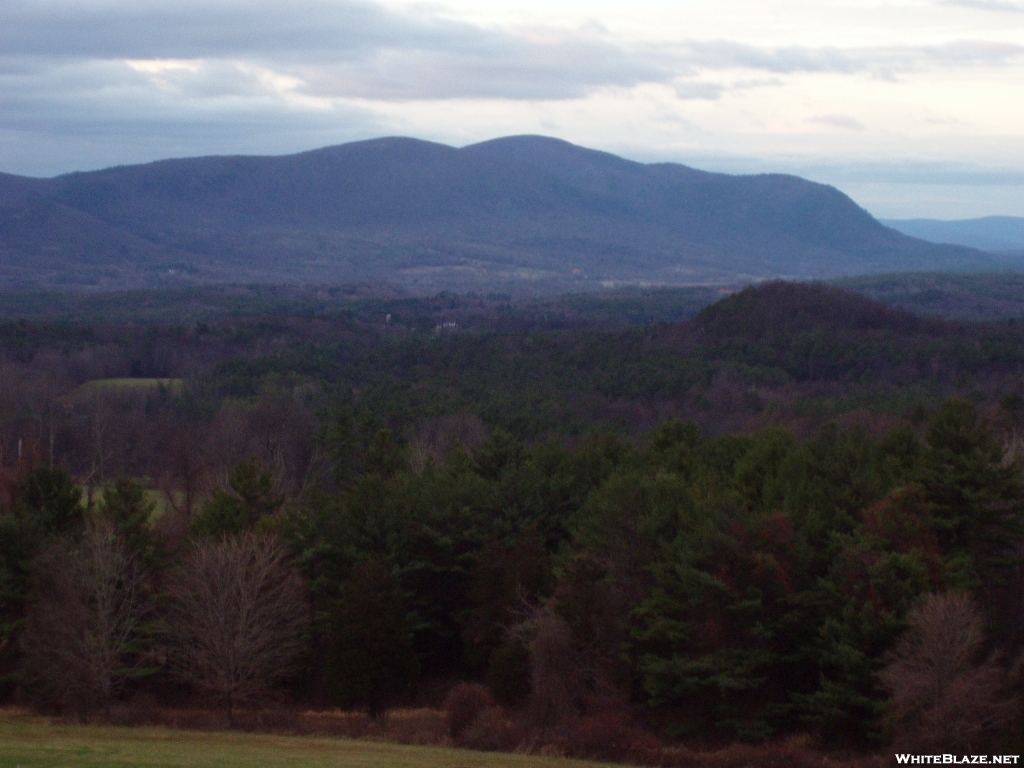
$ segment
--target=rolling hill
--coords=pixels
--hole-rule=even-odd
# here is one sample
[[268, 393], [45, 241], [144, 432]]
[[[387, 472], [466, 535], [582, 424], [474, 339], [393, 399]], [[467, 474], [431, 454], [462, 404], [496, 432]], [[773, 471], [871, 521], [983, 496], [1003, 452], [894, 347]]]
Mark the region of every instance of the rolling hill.
[[835, 188], [784, 175], [735, 176], [704, 172], [676, 164], [642, 164], [545, 137], [518, 136], [457, 148], [406, 138], [384, 138], [278, 157], [212, 157], [169, 160], [35, 180], [0, 173], [0, 288], [87, 287], [117, 288], [221, 282], [334, 283], [384, 279], [416, 291], [485, 289], [568, 290], [612, 284], [688, 284], [776, 277], [809, 278], [915, 270], [984, 270], [1002, 265], [998, 257], [965, 247], [927, 243], [885, 227]]

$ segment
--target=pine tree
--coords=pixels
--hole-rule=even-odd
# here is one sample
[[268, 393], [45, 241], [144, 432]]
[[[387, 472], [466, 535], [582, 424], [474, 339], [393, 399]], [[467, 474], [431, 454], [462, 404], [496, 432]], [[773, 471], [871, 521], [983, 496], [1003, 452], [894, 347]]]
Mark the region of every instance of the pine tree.
[[343, 587], [340, 601], [331, 623], [326, 672], [326, 682], [335, 704], [343, 708], [366, 707], [372, 717], [377, 717], [393, 697], [405, 690], [418, 672], [419, 665], [413, 650], [402, 597], [394, 576], [383, 562], [375, 560], [359, 565], [354, 569], [351, 580]]

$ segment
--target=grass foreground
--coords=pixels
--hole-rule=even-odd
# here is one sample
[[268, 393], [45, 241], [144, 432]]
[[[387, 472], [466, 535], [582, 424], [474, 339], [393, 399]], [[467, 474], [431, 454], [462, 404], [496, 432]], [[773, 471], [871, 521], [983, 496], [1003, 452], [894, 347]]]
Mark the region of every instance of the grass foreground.
[[236, 732], [187, 731], [156, 727], [137, 727], [77, 725], [28, 714], [18, 710], [0, 710], [0, 768], [244, 768], [296, 768], [301, 765], [316, 768], [548, 768], [596, 767], [603, 764], [567, 759], [503, 753], [489, 753], [442, 747], [412, 746], [352, 739], [271, 735]]

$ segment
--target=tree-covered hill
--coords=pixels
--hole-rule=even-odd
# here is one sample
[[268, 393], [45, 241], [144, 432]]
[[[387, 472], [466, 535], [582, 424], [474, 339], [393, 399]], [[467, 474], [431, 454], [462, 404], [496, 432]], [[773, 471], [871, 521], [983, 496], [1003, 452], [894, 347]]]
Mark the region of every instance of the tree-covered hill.
[[610, 281], [675, 285], [780, 277], [816, 278], [921, 269], [978, 270], [998, 263], [994, 256], [963, 247], [929, 244], [886, 228], [835, 188], [784, 175], [733, 176], [706, 172], [671, 163], [645, 165], [547, 138], [528, 136], [499, 139], [459, 149], [414, 139], [390, 138], [353, 143], [282, 157], [215, 157], [169, 160], [38, 180], [0, 176], [0, 287], [90, 286], [129, 287], [222, 282], [325, 283], [386, 278], [420, 292], [498, 288], [533, 292], [591, 288]]

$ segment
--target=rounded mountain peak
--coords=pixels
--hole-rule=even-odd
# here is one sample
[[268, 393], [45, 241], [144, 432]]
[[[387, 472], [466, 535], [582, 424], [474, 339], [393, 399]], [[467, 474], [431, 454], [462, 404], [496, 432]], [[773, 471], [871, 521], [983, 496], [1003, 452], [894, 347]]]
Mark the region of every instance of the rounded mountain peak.
[[606, 152], [585, 148], [561, 139], [539, 135], [517, 135], [494, 139], [464, 147], [461, 151], [497, 159], [525, 162], [531, 162], [548, 166], [570, 163], [585, 163], [624, 168], [641, 165]]

